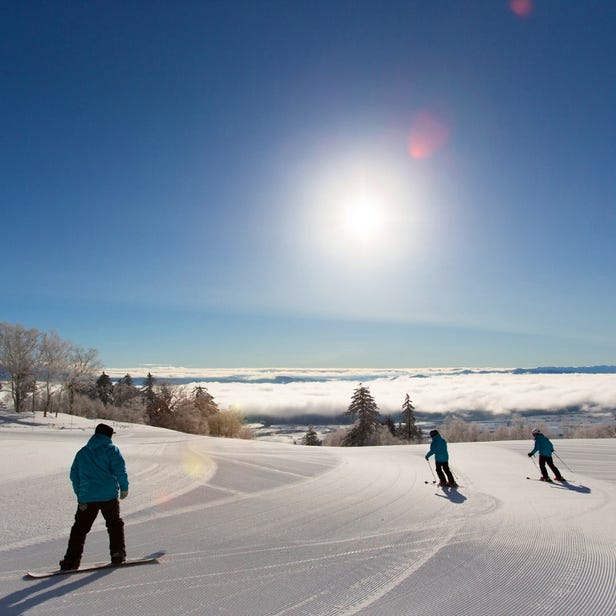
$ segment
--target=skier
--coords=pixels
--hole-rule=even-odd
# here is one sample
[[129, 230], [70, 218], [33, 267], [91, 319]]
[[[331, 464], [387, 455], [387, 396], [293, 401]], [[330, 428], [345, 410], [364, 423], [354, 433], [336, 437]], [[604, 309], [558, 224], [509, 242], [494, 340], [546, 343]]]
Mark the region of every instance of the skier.
[[451, 487], [456, 488], [458, 486], [449, 467], [448, 460], [448, 455], [447, 442], [439, 433], [437, 429], [432, 429], [429, 434], [432, 439], [429, 451], [424, 458], [429, 461], [430, 456], [435, 455], [436, 471], [440, 481], [439, 487]]
[[120, 565], [126, 561], [124, 530], [124, 523], [120, 516], [118, 493], [121, 500], [127, 497], [129, 484], [124, 460], [117, 446], [112, 443], [111, 438], [115, 430], [110, 426], [102, 423], [97, 425], [95, 433], [84, 446], [77, 452], [70, 470], [70, 477], [78, 502], [75, 521], [71, 530], [67, 550], [63, 560], [59, 562], [61, 570], [73, 570], [79, 568], [87, 534], [100, 511], [104, 517], [109, 536], [111, 563]]
[[532, 451], [527, 454], [530, 458], [537, 452], [539, 452], [539, 464], [542, 475], [540, 479], [542, 481], [550, 482], [552, 481], [549, 476], [546, 468], [546, 464], [550, 467], [554, 474], [557, 481], [565, 481], [559, 470], [554, 464], [552, 457], [554, 449], [552, 442], [536, 428], [532, 433], [534, 440], [534, 447]]

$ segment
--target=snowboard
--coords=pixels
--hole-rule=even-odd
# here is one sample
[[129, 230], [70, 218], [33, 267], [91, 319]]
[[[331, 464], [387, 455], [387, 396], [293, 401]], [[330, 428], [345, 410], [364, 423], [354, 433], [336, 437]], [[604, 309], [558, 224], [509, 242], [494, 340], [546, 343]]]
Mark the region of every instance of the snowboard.
[[146, 558], [127, 559], [123, 564], [105, 563], [97, 563], [89, 565], [84, 565], [77, 569], [69, 570], [62, 570], [58, 569], [50, 571], [38, 572], [26, 572], [27, 577], [38, 579], [51, 577], [55, 576], [77, 574], [81, 573], [90, 572], [103, 569], [118, 568], [140, 565], [158, 563], [160, 558], [156, 557], [144, 557]]

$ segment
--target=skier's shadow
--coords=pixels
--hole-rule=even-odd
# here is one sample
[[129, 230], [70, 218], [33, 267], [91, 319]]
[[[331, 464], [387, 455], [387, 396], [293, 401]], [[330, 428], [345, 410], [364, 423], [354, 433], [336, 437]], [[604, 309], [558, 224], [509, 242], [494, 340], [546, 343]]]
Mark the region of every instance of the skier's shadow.
[[70, 582], [56, 586], [62, 582], [66, 582], [66, 578], [61, 576], [44, 579], [39, 582], [0, 598], [0, 613], [4, 616], [19, 616], [27, 613], [33, 608], [42, 604], [51, 599], [57, 598], [70, 593], [88, 584], [95, 579], [98, 579], [113, 572], [113, 568], [93, 572], [88, 575], [81, 575]]
[[589, 487], [581, 485], [575, 485], [568, 483], [559, 483], [557, 484], [553, 483], [554, 487], [561, 488], [580, 493], [589, 494], [591, 493], [591, 489]]
[[468, 499], [455, 488], [443, 487], [442, 489], [445, 494], [437, 493], [437, 497], [438, 496], [442, 498], [447, 498], [451, 502], [457, 504], [462, 504]]

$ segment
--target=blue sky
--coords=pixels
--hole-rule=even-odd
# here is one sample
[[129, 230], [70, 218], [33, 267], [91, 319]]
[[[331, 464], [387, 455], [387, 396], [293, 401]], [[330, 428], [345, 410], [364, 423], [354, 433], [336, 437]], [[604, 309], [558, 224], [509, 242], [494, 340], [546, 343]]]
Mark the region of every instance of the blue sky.
[[257, 366], [486, 366], [616, 364], [616, 178], [616, 6], [613, 2], [501, 1], [476, 2], [179, 2], [3, 3], [0, 9], [1, 116], [0, 189], [2, 215], [0, 320], [51, 330], [81, 345], [97, 348], [106, 366], [157, 364], [210, 367]]

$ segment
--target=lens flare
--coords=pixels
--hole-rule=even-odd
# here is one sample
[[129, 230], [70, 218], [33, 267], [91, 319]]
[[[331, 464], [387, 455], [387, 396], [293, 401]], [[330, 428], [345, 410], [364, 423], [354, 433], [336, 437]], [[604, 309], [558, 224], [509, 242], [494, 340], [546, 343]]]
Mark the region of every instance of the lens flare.
[[408, 150], [410, 155], [416, 159], [423, 159], [431, 156], [445, 145], [449, 139], [450, 134], [450, 130], [445, 121], [434, 113], [426, 111], [423, 111], [416, 114], [412, 121], [408, 143]]
[[186, 450], [183, 455], [182, 464], [183, 469], [186, 475], [194, 479], [201, 479], [207, 476], [211, 467], [211, 461], [209, 457], [205, 455], [201, 455], [191, 450]]
[[533, 4], [532, 0], [510, 0], [510, 7], [513, 13], [519, 17], [524, 18], [528, 17], [533, 11]]

